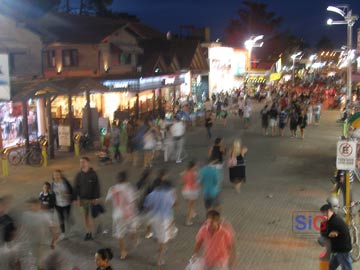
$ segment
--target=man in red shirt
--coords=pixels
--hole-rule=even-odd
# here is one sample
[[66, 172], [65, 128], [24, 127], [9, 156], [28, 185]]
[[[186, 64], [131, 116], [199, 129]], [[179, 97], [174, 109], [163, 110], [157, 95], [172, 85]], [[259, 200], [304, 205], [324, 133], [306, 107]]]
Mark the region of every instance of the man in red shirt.
[[194, 257], [198, 256], [198, 254], [201, 248], [203, 249], [202, 256], [204, 260], [204, 270], [228, 270], [232, 269], [236, 261], [235, 242], [234, 243], [235, 234], [230, 224], [220, 219], [220, 213], [215, 210], [210, 210], [207, 214], [207, 219], [204, 225], [200, 229], [197, 235], [196, 240], [196, 244], [194, 250]]

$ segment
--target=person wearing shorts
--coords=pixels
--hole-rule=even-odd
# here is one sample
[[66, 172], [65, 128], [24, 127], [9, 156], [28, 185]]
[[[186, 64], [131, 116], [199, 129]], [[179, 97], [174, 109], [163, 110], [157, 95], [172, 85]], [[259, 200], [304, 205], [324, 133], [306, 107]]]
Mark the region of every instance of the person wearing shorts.
[[199, 186], [197, 182], [197, 171], [196, 164], [194, 161], [190, 161], [187, 169], [184, 173], [182, 177], [183, 185], [182, 190], [182, 194], [188, 205], [188, 210], [185, 223], [187, 226], [191, 226], [192, 224], [191, 220], [196, 214], [194, 210], [194, 207], [197, 200], [199, 196]]
[[[84, 238], [85, 241], [92, 240], [92, 231], [90, 223], [90, 214], [92, 206], [98, 204], [100, 196], [100, 185], [99, 180], [97, 174], [90, 166], [90, 161], [88, 157], [82, 157], [80, 160], [80, 172], [76, 175], [75, 179], [74, 190], [74, 197], [78, 202], [78, 203], [83, 210], [83, 214], [86, 231], [86, 234]], [[96, 231], [96, 221], [93, 217], [93, 230]]]
[[111, 199], [113, 204], [113, 235], [119, 242], [119, 246], [121, 253], [120, 259], [126, 259], [128, 252], [126, 248], [125, 242], [125, 238], [128, 233], [133, 243], [133, 247], [137, 245], [137, 217], [136, 193], [135, 189], [127, 180], [127, 173], [124, 171], [117, 173], [117, 183], [113, 186], [109, 188], [106, 198], [106, 202]]
[[277, 125], [278, 111], [275, 103], [273, 103], [271, 108], [269, 112], [269, 114], [270, 122], [269, 122], [271, 130], [271, 135], [274, 136], [275, 136], [275, 132]]
[[157, 187], [146, 197], [144, 205], [146, 211], [148, 212], [149, 222], [156, 237], [159, 244], [159, 251], [157, 261], [158, 266], [164, 265], [164, 254], [168, 241], [174, 237], [177, 230], [174, 223], [173, 210], [176, 200], [176, 194], [174, 188], [170, 185], [168, 181], [161, 181]]

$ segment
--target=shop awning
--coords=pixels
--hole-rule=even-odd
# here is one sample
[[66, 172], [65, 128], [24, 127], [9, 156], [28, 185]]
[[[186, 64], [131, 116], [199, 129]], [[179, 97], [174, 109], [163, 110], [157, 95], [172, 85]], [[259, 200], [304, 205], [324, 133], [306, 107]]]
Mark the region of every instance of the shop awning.
[[65, 78], [61, 80], [55, 81], [54, 84], [58, 87], [62, 89], [65, 89], [69, 92], [66, 94], [77, 95], [87, 90], [88, 90], [92, 92], [99, 92], [108, 91], [108, 88], [103, 85], [97, 78], [81, 77], [76, 77], [72, 78]]
[[108, 88], [102, 85], [98, 80], [91, 78], [78, 77], [76, 78], [68, 78], [41, 80], [17, 80], [11, 81], [11, 92], [13, 101], [22, 101], [30, 99], [45, 98], [56, 96], [67, 95], [77, 95], [87, 90], [94, 92], [99, 92], [108, 91]]
[[11, 82], [11, 95], [12, 93], [11, 101], [25, 101], [29, 99], [46, 98], [54, 96], [66, 94], [66, 89], [63, 89], [57, 86], [48, 80], [16, 80]]

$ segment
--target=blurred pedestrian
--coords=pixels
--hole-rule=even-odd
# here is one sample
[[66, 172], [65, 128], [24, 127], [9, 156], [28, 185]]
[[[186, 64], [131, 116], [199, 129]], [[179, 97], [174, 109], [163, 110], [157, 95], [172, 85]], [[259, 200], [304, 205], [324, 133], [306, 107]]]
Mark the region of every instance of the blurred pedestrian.
[[298, 115], [295, 108], [292, 108], [288, 118], [288, 120], [290, 123], [290, 127], [291, 137], [295, 138], [296, 136], [297, 129], [298, 123]]
[[212, 135], [211, 128], [212, 130], [213, 123], [212, 116], [211, 112], [206, 112], [205, 115], [205, 126], [207, 133], [208, 138], [211, 139]]
[[176, 194], [174, 188], [169, 183], [163, 179], [157, 187], [146, 197], [145, 202], [145, 209], [148, 211], [149, 219], [152, 229], [159, 244], [159, 251], [157, 261], [157, 265], [160, 266], [165, 263], [164, 256], [165, 249], [168, 242], [175, 235], [177, 230], [174, 224], [173, 208], [176, 202]]
[[[24, 231], [23, 235], [25, 236], [25, 244], [28, 248], [28, 254], [33, 257], [38, 268], [42, 269], [43, 261], [45, 252], [49, 249], [49, 238], [50, 238], [50, 247], [54, 249], [57, 236], [56, 232], [56, 228], [53, 220], [50, 214], [45, 210], [44, 210], [40, 200], [36, 198], [31, 198], [26, 201], [27, 205], [27, 211], [24, 212], [22, 219], [22, 228]], [[49, 236], [49, 232], [51, 233], [50, 237]]]
[[287, 121], [287, 113], [285, 109], [285, 107], [282, 107], [280, 112], [279, 115], [279, 134], [282, 138], [284, 136], [285, 128]]
[[302, 110], [298, 118], [298, 124], [300, 128], [301, 135], [301, 139], [304, 139], [306, 126], [307, 126], [307, 116], [304, 111], [305, 110]]
[[266, 136], [268, 135], [269, 117], [269, 113], [268, 104], [266, 104], [260, 112], [261, 117], [261, 121], [262, 125], [263, 135]]
[[136, 192], [134, 187], [128, 182], [127, 175], [126, 171], [122, 171], [117, 174], [117, 183], [113, 186], [109, 188], [105, 201], [112, 200], [113, 210], [113, 236], [118, 240], [119, 246], [121, 253], [120, 259], [124, 259], [128, 256], [128, 251], [125, 242], [125, 238], [128, 234], [133, 243], [133, 247], [137, 245], [137, 217]]
[[190, 226], [194, 223], [191, 222], [192, 218], [196, 216], [196, 214], [194, 210], [195, 204], [199, 196], [199, 186], [197, 182], [197, 167], [195, 161], [190, 161], [186, 170], [182, 176], [182, 180], [183, 184], [182, 189], [182, 194], [184, 198], [187, 202], [188, 209], [185, 222], [186, 226]]
[[65, 223], [69, 228], [70, 222], [70, 215], [71, 205], [73, 197], [73, 189], [70, 183], [67, 179], [63, 174], [61, 170], [55, 170], [53, 173], [52, 189], [55, 195], [55, 208], [57, 213], [61, 231], [60, 237], [59, 235], [58, 240], [59, 241], [65, 238]]
[[174, 141], [174, 145], [175, 153], [176, 163], [180, 163], [182, 162], [182, 158], [184, 143], [185, 129], [185, 125], [182, 120], [178, 117], [176, 117], [175, 120], [170, 129], [170, 131]]
[[[84, 222], [86, 230], [86, 234], [83, 241], [93, 240], [91, 227], [90, 220], [90, 214], [92, 209], [95, 205], [99, 205], [100, 193], [100, 183], [97, 174], [94, 169], [90, 167], [90, 159], [87, 157], [82, 157], [80, 160], [80, 172], [78, 172], [75, 178], [74, 191], [74, 199], [77, 200], [77, 204], [82, 208], [83, 212]], [[95, 232], [97, 228], [95, 218], [92, 219], [93, 225], [93, 231]]]
[[224, 158], [225, 152], [225, 147], [223, 143], [223, 139], [219, 137], [215, 139], [214, 143], [210, 148], [208, 152], [208, 157], [210, 161], [217, 169], [221, 170], [223, 167]]
[[270, 124], [271, 132], [271, 136], [275, 136], [275, 132], [277, 124], [278, 112], [278, 110], [276, 106], [276, 103], [273, 103], [269, 111]]
[[230, 182], [234, 185], [235, 189], [240, 194], [241, 184], [245, 183], [246, 179], [246, 175], [245, 156], [248, 150], [247, 147], [243, 146], [240, 139], [238, 139], [233, 142], [233, 145], [230, 153], [229, 168], [229, 172]]
[[115, 121], [113, 121], [111, 128], [111, 144], [114, 152], [113, 161], [115, 162], [119, 162], [121, 159], [121, 154], [119, 149], [120, 147], [120, 140], [121, 138], [120, 134], [120, 130]]
[[251, 104], [249, 100], [247, 99], [246, 99], [243, 111], [244, 123], [244, 128], [247, 129], [249, 127], [250, 123], [251, 113], [252, 109], [251, 108]]
[[204, 266], [203, 270], [211, 270], [215, 269], [220, 270], [226, 270], [233, 269], [236, 262], [235, 233], [230, 223], [226, 222], [225, 220], [221, 220], [220, 213], [214, 209], [207, 212], [206, 221], [202, 226], [197, 234], [195, 248], [194, 247], [193, 257], [199, 257], [202, 249], [201, 256], [204, 260]]
[[219, 200], [220, 187], [221, 175], [218, 169], [215, 168], [210, 161], [207, 160], [207, 161], [206, 165], [201, 168], [199, 172], [199, 183], [201, 187], [203, 195], [205, 208], [206, 210], [218, 208], [220, 207], [220, 198]]
[[111, 261], [113, 257], [113, 253], [111, 249], [109, 248], [104, 248], [98, 250], [95, 255], [95, 262], [97, 266], [96, 270], [111, 270], [113, 269], [110, 264], [110, 260]]

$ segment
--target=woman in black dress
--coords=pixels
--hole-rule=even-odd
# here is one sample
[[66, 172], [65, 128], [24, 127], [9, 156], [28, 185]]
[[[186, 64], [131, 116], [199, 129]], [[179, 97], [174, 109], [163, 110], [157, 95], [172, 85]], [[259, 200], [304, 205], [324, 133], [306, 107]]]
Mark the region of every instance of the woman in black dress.
[[235, 189], [238, 193], [240, 193], [241, 185], [246, 179], [246, 170], [245, 161], [244, 157], [248, 150], [247, 147], [242, 146], [241, 141], [242, 140], [235, 140], [232, 149], [230, 153], [229, 166], [229, 172], [230, 182], [234, 185]]
[[221, 169], [223, 164], [225, 151], [225, 148], [223, 144], [223, 139], [218, 137], [218, 138], [215, 139], [214, 143], [210, 148], [208, 153], [208, 157], [210, 161], [211, 162], [219, 168], [217, 169]]

